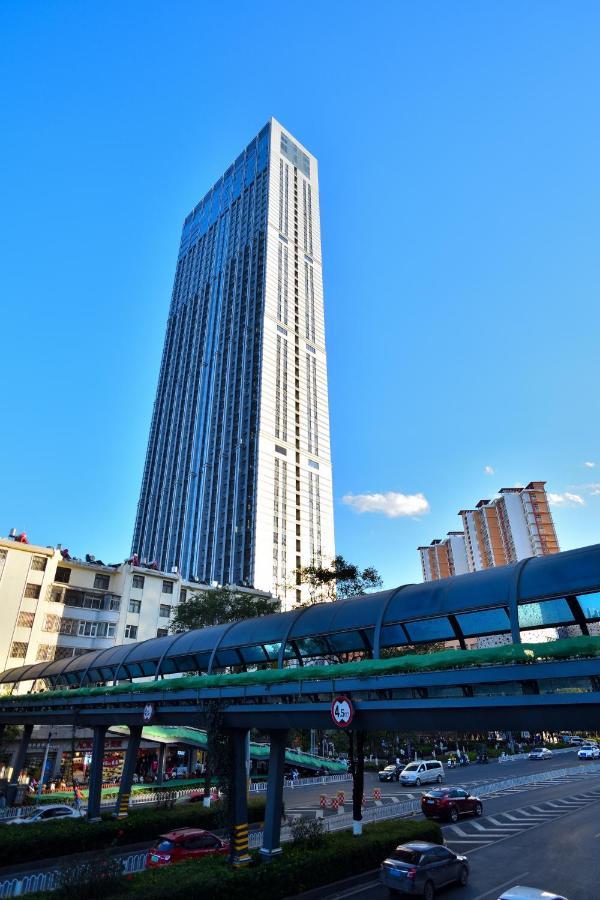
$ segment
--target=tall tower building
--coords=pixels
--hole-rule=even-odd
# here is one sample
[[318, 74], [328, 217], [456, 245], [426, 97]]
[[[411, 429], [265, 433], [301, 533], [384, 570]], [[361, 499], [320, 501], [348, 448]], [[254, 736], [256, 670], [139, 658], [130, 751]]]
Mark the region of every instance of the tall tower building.
[[169, 572], [175, 566], [184, 578], [211, 583], [249, 585], [276, 593], [287, 607], [304, 599], [304, 588], [296, 584], [293, 572], [300, 565], [327, 563], [334, 557], [333, 514], [317, 160], [272, 118], [186, 218], [183, 228], [131, 552]]

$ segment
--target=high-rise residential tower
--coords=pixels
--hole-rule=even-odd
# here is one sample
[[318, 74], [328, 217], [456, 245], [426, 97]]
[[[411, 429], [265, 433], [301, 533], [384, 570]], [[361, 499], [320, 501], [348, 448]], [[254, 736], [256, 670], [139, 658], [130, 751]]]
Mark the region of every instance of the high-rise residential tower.
[[424, 580], [429, 581], [468, 571], [472, 572], [495, 566], [512, 563], [524, 558], [551, 554], [560, 551], [551, 512], [545, 489], [545, 481], [529, 482], [526, 487], [502, 488], [499, 492], [500, 496], [491, 500], [480, 500], [474, 509], [460, 509], [464, 532], [450, 532], [444, 541], [434, 540], [430, 546], [419, 547]]
[[169, 572], [175, 566], [185, 579], [253, 586], [276, 593], [287, 607], [304, 599], [304, 588], [295, 583], [294, 570], [301, 565], [327, 563], [334, 557], [333, 514], [317, 160], [276, 121], [272, 118], [186, 218], [183, 229], [131, 552]]

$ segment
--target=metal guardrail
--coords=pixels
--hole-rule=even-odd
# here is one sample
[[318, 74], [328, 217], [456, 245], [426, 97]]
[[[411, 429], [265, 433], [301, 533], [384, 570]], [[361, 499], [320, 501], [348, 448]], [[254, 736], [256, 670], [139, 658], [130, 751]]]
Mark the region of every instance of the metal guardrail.
[[[51, 891], [57, 889], [60, 869], [54, 869], [31, 873], [21, 876], [16, 876], [0, 881], [0, 896], [1, 900], [41, 891]], [[146, 866], [146, 850], [121, 856], [122, 867], [122, 875], [129, 875], [144, 870]]]

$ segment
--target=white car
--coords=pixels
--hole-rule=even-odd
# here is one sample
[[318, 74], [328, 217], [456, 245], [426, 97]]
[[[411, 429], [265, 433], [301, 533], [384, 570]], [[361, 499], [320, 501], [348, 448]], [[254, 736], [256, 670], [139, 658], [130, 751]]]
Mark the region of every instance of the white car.
[[595, 759], [600, 758], [600, 749], [597, 745], [593, 744], [585, 744], [580, 747], [577, 754], [580, 759]]
[[562, 895], [552, 892], [524, 886], [517, 885], [500, 895], [499, 900], [568, 900]]
[[25, 825], [42, 823], [58, 819], [73, 818], [81, 818], [83, 814], [73, 807], [65, 805], [48, 805], [41, 806], [32, 816], [10, 819], [5, 823], [8, 825]]
[[552, 751], [544, 747], [536, 748], [530, 752], [528, 758], [534, 760], [538, 760], [550, 758], [552, 757]]

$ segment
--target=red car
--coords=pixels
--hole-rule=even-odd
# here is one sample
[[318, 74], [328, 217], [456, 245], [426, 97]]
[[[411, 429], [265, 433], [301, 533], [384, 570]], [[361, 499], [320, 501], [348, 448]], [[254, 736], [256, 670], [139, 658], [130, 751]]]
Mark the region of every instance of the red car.
[[457, 822], [460, 816], [471, 815], [478, 817], [483, 814], [483, 805], [480, 799], [462, 788], [442, 787], [434, 789], [423, 795], [421, 802], [421, 808], [425, 818], [441, 818], [448, 819], [453, 822]]
[[220, 838], [212, 833], [204, 830], [193, 828], [180, 828], [159, 836], [156, 845], [148, 851], [146, 861], [147, 867], [152, 868], [189, 860], [199, 860], [208, 857], [228, 855], [230, 847], [229, 842]]

